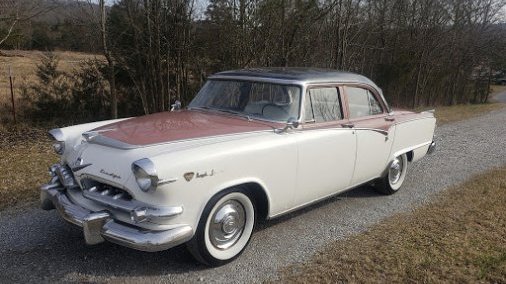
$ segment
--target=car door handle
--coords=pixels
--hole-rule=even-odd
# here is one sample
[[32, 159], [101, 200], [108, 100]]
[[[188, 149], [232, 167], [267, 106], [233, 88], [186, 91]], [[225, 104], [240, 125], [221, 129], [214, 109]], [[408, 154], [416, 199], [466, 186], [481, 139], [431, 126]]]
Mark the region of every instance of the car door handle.
[[395, 117], [392, 117], [388, 116], [390, 117], [385, 117], [385, 121], [395, 121]]
[[340, 125], [343, 127], [348, 128], [353, 128], [355, 125], [351, 123], [345, 123]]

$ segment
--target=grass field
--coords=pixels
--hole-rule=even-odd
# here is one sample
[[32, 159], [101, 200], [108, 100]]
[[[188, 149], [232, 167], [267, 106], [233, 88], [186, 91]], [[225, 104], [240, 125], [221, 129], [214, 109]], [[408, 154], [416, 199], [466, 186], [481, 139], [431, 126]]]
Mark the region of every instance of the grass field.
[[280, 281], [291, 283], [466, 283], [506, 283], [506, 215], [504, 208], [506, 201], [506, 167], [491, 171], [476, 177], [470, 181], [441, 193], [437, 201], [416, 209], [412, 213], [399, 214], [380, 223], [366, 232], [343, 241], [337, 241], [322, 250], [308, 262], [292, 266], [281, 271]]
[[58, 158], [51, 148], [51, 143], [44, 130], [31, 128], [21, 128], [14, 130], [0, 129], [0, 210], [19, 204], [37, 200], [39, 192], [39, 186], [45, 183], [49, 180], [48, 167], [56, 162]]
[[444, 124], [453, 122], [478, 116], [484, 113], [502, 108], [506, 108], [506, 104], [496, 103], [488, 103], [484, 104], [477, 104], [459, 105], [451, 106], [437, 107], [435, 111], [435, 115], [437, 119], [437, 125], [439, 126]]
[[[0, 105], [1, 109], [10, 109], [11, 103], [11, 98], [9, 76], [9, 70], [10, 68], [13, 78], [13, 85], [15, 100], [18, 106], [20, 102], [20, 86], [24, 83], [28, 83], [33, 82], [37, 79], [36, 76], [37, 65], [40, 64], [42, 58], [46, 56], [44, 52], [36, 51], [8, 50], [0, 50]], [[63, 71], [70, 72], [77, 68], [84, 61], [97, 58], [101, 59], [102, 57], [98, 55], [75, 52], [61, 51], [56, 51], [52, 53], [59, 59], [59, 63], [58, 70]], [[11, 114], [0, 114], [0, 118], [5, 116]]]

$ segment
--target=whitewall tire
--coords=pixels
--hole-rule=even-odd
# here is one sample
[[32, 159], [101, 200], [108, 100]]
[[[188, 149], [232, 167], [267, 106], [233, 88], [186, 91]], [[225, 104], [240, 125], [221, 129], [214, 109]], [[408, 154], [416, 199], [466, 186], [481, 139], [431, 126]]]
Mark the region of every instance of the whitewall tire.
[[238, 257], [244, 250], [248, 244], [254, 228], [256, 215], [254, 203], [245, 190], [238, 188], [234, 188], [218, 194], [211, 199], [206, 206], [201, 217], [196, 233], [192, 240], [188, 243], [188, 247], [193, 256], [199, 261], [211, 266], [219, 266], [227, 263]]
[[379, 179], [376, 183], [376, 189], [380, 192], [384, 194], [393, 194], [397, 192], [401, 187], [406, 176], [408, 168], [408, 161], [406, 153], [396, 157], [389, 163], [385, 176]]

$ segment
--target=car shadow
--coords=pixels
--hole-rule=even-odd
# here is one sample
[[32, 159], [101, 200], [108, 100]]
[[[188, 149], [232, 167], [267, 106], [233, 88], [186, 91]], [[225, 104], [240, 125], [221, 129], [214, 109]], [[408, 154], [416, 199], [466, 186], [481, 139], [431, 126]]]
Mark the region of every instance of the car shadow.
[[260, 221], [257, 225], [255, 231], [259, 231], [276, 225], [280, 223], [285, 222], [291, 219], [299, 217], [310, 212], [314, 210], [342, 200], [356, 198], [370, 198], [383, 196], [375, 190], [373, 186], [369, 185], [364, 185], [344, 192], [328, 198], [318, 201], [315, 203], [305, 207], [296, 210], [292, 212], [273, 219]]

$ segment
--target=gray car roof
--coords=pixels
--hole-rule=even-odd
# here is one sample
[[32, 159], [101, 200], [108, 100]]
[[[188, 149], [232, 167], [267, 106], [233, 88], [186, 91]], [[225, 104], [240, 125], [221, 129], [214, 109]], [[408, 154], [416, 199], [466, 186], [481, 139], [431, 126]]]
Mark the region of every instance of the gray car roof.
[[234, 70], [219, 72], [209, 77], [210, 79], [224, 77], [248, 77], [253, 78], [276, 79], [309, 83], [322, 83], [337, 82], [360, 83], [371, 85], [376, 88], [379, 89], [376, 84], [366, 77], [358, 74], [330, 69], [316, 68], [283, 67], [272, 67], [270, 68], [257, 68]]

